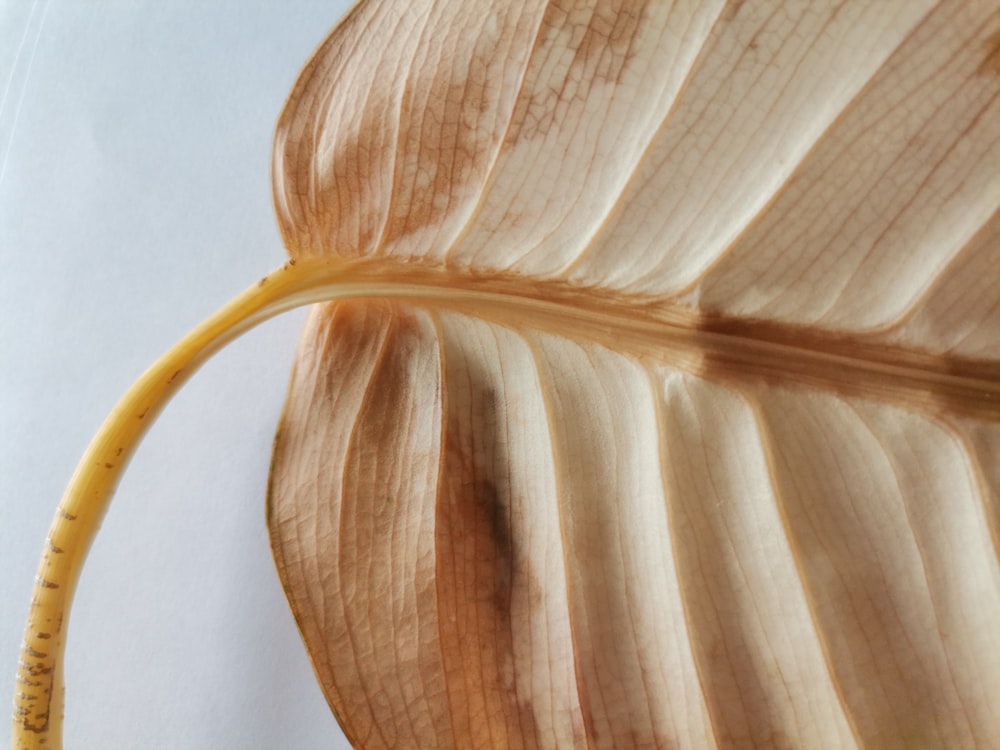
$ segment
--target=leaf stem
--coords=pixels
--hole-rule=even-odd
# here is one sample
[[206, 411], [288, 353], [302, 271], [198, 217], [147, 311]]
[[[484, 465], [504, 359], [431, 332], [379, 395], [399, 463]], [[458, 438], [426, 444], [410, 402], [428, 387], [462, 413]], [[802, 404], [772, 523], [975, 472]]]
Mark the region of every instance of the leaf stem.
[[343, 261], [308, 259], [290, 262], [251, 287], [191, 331], [155, 363], [128, 390], [107, 417], [84, 454], [60, 502], [47, 537], [35, 581], [16, 679], [12, 736], [14, 748], [53, 750], [62, 747], [63, 689], [62, 666], [69, 612], [81, 568], [119, 481], [141, 438], [167, 401], [196, 369], [220, 348], [259, 323], [289, 309], [314, 302], [363, 295], [365, 290], [344, 281], [350, 275]]

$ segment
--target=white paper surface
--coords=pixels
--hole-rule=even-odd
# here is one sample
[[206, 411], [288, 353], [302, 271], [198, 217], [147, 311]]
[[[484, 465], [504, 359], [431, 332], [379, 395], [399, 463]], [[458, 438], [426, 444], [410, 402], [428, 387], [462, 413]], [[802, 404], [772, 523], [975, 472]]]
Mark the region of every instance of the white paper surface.
[[[0, 0], [0, 392], [0, 697], [13, 695], [15, 665], [37, 560], [56, 503], [91, 435], [132, 380], [193, 325], [285, 260], [271, 208], [269, 165], [273, 124], [301, 65], [346, 9], [347, 2], [178, 1]], [[65, 738], [66, 748], [335, 748], [348, 746], [321, 695], [277, 579], [266, 536], [264, 498], [271, 443], [304, 313], [298, 310], [259, 328], [226, 349], [195, 375], [154, 426], [125, 476], [81, 578], [68, 639]]]

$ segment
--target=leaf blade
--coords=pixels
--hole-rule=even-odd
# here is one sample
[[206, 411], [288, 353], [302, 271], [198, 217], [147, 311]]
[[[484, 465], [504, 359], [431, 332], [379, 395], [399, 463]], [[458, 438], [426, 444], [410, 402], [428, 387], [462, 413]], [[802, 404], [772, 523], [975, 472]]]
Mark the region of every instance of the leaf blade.
[[[1000, 410], [1000, 376], [991, 329], [996, 307], [986, 283], [1000, 193], [994, 119], [999, 83], [981, 69], [1000, 19], [989, 5], [844, 3], [820, 9], [749, 2], [718, 7], [516, 4], [506, 16], [430, 8], [395, 50], [354, 64], [343, 50], [402, 22], [377, 2], [361, 7], [371, 18], [333, 38], [311, 64], [279, 127], [277, 199], [291, 253], [366, 255], [355, 272], [387, 278], [411, 299], [381, 320], [393, 333], [385, 365], [331, 363], [322, 349], [304, 348], [287, 407], [300, 421], [278, 440], [271, 504], [287, 526], [298, 517], [299, 473], [350, 478], [350, 491], [309, 492], [312, 515], [340, 519], [339, 542], [307, 545], [271, 526], [280, 570], [328, 695], [349, 736], [370, 747], [433, 742], [446, 746], [821, 745], [988, 744], [1000, 734], [1000, 718], [984, 698], [1000, 691], [992, 661], [1000, 612], [997, 481], [989, 469]], [[493, 90], [475, 59], [486, 36], [512, 44], [512, 70]], [[344, 417], [329, 412], [340, 392], [373, 394], [372, 371], [394, 404]], [[384, 134], [362, 134], [358, 125], [386, 100], [393, 115]], [[316, 452], [337, 441], [332, 429], [368, 436], [349, 454]], [[409, 62], [382, 85], [371, 71], [406, 58], [440, 63], [431, 73]], [[330, 599], [345, 624], [320, 624], [308, 601]], [[346, 644], [344, 630], [379, 632], [383, 648]], [[423, 446], [406, 434], [413, 410], [422, 412]], [[407, 466], [430, 456], [438, 463], [406, 483]], [[343, 72], [331, 82], [315, 77], [326, 57]], [[461, 28], [477, 41], [440, 54]], [[663, 87], [644, 99], [634, 81], [655, 81]], [[439, 363], [412, 376], [408, 357]], [[337, 571], [317, 585], [314, 573], [335, 559]], [[375, 537], [398, 524], [406, 531], [393, 543]], [[320, 327], [341, 314], [329, 307], [314, 315]], [[726, 86], [753, 80], [739, 99]], [[362, 530], [377, 554], [352, 541]], [[400, 322], [420, 319], [429, 335]]]

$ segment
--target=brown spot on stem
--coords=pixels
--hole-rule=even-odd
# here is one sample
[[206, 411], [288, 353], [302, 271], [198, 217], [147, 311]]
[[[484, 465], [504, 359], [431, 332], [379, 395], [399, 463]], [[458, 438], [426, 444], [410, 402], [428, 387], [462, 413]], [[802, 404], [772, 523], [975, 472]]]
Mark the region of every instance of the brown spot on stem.
[[22, 661], [20, 664], [22, 670], [32, 677], [38, 677], [51, 674], [54, 668], [46, 665], [43, 661], [36, 664], [29, 664]]

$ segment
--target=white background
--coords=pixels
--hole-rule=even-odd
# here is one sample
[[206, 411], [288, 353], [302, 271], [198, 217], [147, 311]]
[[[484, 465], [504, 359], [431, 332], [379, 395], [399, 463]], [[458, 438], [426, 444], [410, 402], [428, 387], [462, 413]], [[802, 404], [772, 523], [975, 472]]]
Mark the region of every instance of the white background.
[[[307, 56], [346, 10], [346, 0], [309, 1], [0, 0], [0, 398], [0, 702], [8, 706], [31, 584], [49, 520], [76, 462], [104, 416], [137, 375], [198, 321], [285, 260], [270, 206], [269, 162], [274, 121]], [[125, 476], [81, 578], [70, 631], [67, 661], [66, 748], [293, 748], [348, 747], [317, 686], [273, 568], [264, 519], [264, 497], [271, 442], [304, 312], [296, 311], [258, 328], [222, 352], [188, 383], [153, 428]]]

